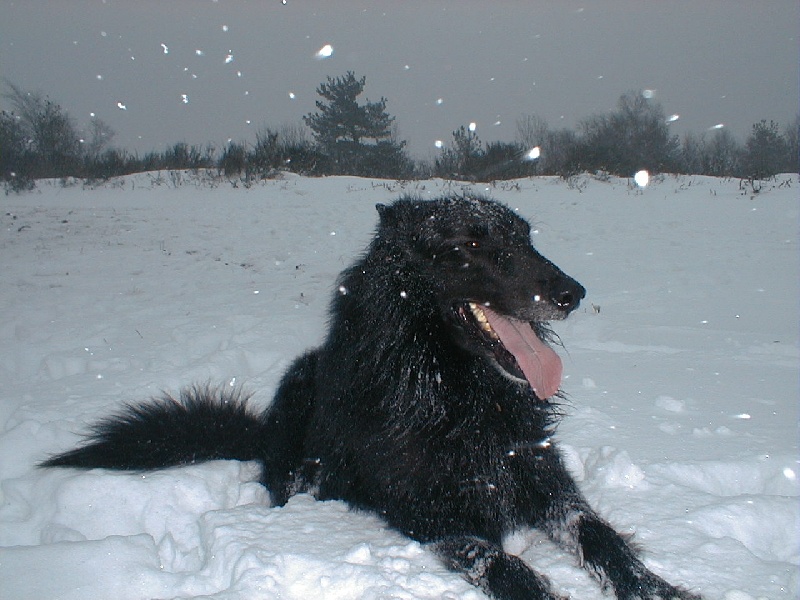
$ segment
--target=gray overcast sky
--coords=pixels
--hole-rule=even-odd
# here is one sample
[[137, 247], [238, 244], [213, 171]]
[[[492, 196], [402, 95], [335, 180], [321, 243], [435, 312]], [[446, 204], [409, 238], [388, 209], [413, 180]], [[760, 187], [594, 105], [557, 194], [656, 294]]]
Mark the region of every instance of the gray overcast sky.
[[[364, 98], [388, 98], [387, 112], [395, 116], [400, 138], [408, 140], [410, 152], [419, 157], [433, 155], [436, 139], [448, 142], [457, 126], [475, 121], [482, 140], [513, 140], [519, 116], [537, 113], [553, 127], [573, 127], [580, 118], [611, 109], [623, 91], [652, 88], [667, 114], [681, 115], [671, 126], [680, 134], [724, 123], [742, 142], [754, 121], [774, 119], [785, 126], [798, 114], [798, 44], [800, 5], [796, 0], [656, 0], [400, 1], [224, 0], [0, 0], [0, 74], [22, 89], [46, 93], [84, 126], [94, 112], [116, 131], [115, 146], [141, 152], [183, 141], [196, 144], [253, 141], [258, 128], [297, 122], [315, 107], [316, 88], [328, 75], [337, 76], [351, 70], [368, 78]], [[334, 48], [331, 56], [322, 60], [314, 55], [327, 43]]]

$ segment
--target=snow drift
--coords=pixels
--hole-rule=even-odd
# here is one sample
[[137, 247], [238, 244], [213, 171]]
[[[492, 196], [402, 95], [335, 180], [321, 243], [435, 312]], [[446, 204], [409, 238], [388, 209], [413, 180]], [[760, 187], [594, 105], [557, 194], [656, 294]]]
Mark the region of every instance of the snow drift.
[[[369, 241], [377, 217], [373, 205], [407, 193], [433, 197], [467, 187], [439, 180], [403, 183], [346, 178], [307, 179], [290, 175], [246, 189], [204, 184], [184, 174], [141, 174], [90, 189], [47, 182], [28, 195], [6, 197], [0, 216], [0, 307], [0, 597], [20, 599], [153, 598], [481, 598], [480, 593], [443, 568], [423, 547], [385, 528], [378, 518], [298, 495], [283, 508], [270, 508], [251, 463], [218, 462], [145, 474], [35, 469], [36, 461], [75, 445], [87, 425], [121, 406], [195, 381], [241, 385], [255, 392], [254, 403], [266, 404], [287, 362], [323, 337], [327, 304], [337, 275]], [[635, 533], [650, 568], [710, 599], [796, 598], [800, 592], [798, 405], [800, 377], [797, 176], [785, 175], [753, 195], [733, 180], [663, 176], [641, 190], [624, 179], [531, 179], [468, 188], [503, 201], [534, 222], [534, 245], [588, 287], [588, 296], [577, 313], [554, 326], [565, 345], [563, 389], [571, 396], [557, 437], [591, 504], [620, 530]], [[574, 598], [601, 598], [600, 592], [571, 560], [536, 532], [522, 531], [506, 540], [508, 549], [525, 557]]]

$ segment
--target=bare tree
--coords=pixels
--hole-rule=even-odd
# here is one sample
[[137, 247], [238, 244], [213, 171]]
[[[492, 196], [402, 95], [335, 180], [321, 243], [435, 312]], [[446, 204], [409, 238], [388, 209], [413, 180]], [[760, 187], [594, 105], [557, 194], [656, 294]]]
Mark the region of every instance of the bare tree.
[[680, 153], [680, 170], [685, 173], [694, 174], [705, 174], [707, 167], [707, 151], [706, 136], [703, 134], [698, 135], [692, 132], [689, 132], [684, 135], [681, 146]]
[[797, 114], [793, 122], [788, 125], [784, 133], [784, 137], [786, 141], [787, 162], [782, 170], [795, 173], [800, 172], [800, 114]]
[[537, 147], [542, 147], [545, 143], [550, 132], [549, 126], [546, 120], [537, 115], [527, 114], [517, 119], [516, 124], [516, 141], [522, 146], [527, 149]]
[[309, 144], [308, 130], [303, 124], [298, 122], [299, 123], [285, 123], [279, 128], [278, 133], [282, 146], [287, 148], [296, 147], [303, 147]]
[[4, 95], [11, 103], [20, 134], [27, 140], [31, 157], [35, 162], [34, 177], [56, 177], [73, 174], [78, 169], [80, 161], [80, 139], [71, 117], [58, 105], [39, 93], [25, 92], [10, 82], [6, 82], [11, 91]]
[[706, 148], [707, 164], [705, 173], [714, 176], [730, 176], [739, 174], [739, 167], [741, 159], [741, 147], [728, 129], [719, 129], [714, 132], [712, 137], [709, 141]]
[[587, 167], [595, 169], [601, 169], [623, 176], [629, 176], [641, 168], [657, 172], [668, 171], [676, 167], [679, 145], [676, 137], [670, 135], [663, 109], [660, 104], [638, 92], [629, 92], [620, 97], [616, 111], [608, 114], [596, 115], [583, 121], [581, 125], [583, 136], [583, 151], [587, 158]]
[[98, 157], [101, 153], [109, 148], [116, 133], [106, 122], [97, 117], [93, 117], [88, 124], [86, 134], [83, 140], [83, 144], [84, 154], [91, 159]]

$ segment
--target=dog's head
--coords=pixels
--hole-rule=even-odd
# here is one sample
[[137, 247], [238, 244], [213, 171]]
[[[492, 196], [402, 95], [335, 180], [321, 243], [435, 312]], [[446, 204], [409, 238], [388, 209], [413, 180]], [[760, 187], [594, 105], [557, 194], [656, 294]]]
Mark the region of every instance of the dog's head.
[[585, 289], [535, 250], [530, 241], [530, 227], [527, 221], [505, 206], [489, 199], [470, 197], [450, 197], [434, 200], [401, 199], [388, 206], [378, 205], [380, 215], [379, 238], [405, 257], [404, 264], [413, 266], [435, 292], [438, 307], [443, 317], [451, 326], [456, 343], [472, 353], [486, 357], [505, 375], [521, 383], [528, 382], [539, 398], [545, 399], [557, 393], [561, 378], [561, 361], [547, 343], [548, 331], [545, 322], [564, 318], [576, 308], [585, 294]]

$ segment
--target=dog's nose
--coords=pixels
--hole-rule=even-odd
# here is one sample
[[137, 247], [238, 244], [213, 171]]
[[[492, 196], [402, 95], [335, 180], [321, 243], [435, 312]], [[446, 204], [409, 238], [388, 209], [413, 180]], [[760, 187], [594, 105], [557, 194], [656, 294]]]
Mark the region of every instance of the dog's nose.
[[553, 288], [550, 298], [553, 303], [561, 310], [566, 312], [570, 312], [579, 306], [580, 301], [585, 295], [585, 288], [575, 281], [571, 279], [566, 279], [558, 282]]

